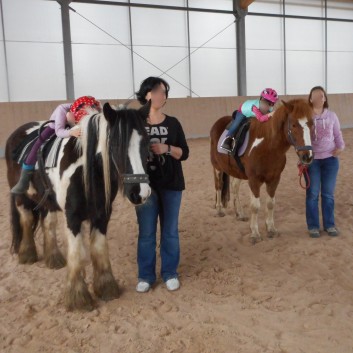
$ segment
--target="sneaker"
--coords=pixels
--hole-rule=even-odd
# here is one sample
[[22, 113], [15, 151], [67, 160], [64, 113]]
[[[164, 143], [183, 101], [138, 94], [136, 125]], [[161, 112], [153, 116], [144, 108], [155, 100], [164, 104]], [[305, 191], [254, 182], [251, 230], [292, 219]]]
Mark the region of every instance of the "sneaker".
[[180, 283], [178, 279], [179, 278], [172, 278], [166, 281], [166, 286], [169, 291], [174, 291], [179, 289], [180, 287]]
[[313, 229], [309, 230], [309, 236], [312, 238], [319, 238], [320, 236], [320, 234], [319, 229]]
[[140, 293], [144, 293], [149, 291], [151, 287], [149, 283], [145, 281], [139, 281], [136, 287], [136, 291]]
[[334, 227], [330, 227], [330, 228], [324, 230], [328, 233], [329, 237], [330, 236], [334, 237], [339, 235], [339, 231]]

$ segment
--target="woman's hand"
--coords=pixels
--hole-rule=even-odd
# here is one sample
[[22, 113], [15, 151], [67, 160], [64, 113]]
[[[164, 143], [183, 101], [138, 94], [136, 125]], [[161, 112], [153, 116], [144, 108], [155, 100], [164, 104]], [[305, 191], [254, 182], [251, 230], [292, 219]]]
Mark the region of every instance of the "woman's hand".
[[167, 144], [155, 143], [153, 144], [151, 144], [150, 148], [153, 153], [157, 155], [165, 154], [168, 150], [168, 146]]
[[71, 135], [69, 136], [75, 137], [76, 137], [76, 138], [81, 136], [81, 129], [79, 128], [74, 128], [72, 129], [71, 129], [69, 133]]
[[332, 154], [335, 158], [336, 157], [342, 152], [342, 149], [336, 148], [333, 152]]

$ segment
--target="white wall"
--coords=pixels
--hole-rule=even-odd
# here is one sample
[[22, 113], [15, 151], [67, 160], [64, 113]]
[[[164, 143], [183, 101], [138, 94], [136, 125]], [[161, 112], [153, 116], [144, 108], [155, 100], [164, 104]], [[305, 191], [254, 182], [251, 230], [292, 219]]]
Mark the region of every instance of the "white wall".
[[48, 100], [65, 98], [65, 76], [63, 54], [60, 9], [59, 4], [55, 2], [32, 0], [3, 0], [4, 20], [10, 96], [11, 101]]
[[[162, 75], [171, 85], [170, 97], [187, 97], [192, 87], [192, 97], [231, 96], [237, 95], [236, 50], [236, 33], [233, 15], [190, 12], [190, 43], [192, 55], [188, 59], [187, 12], [156, 9], [131, 8], [132, 34], [130, 39], [129, 9], [121, 6], [95, 5], [72, 3], [71, 5], [78, 13], [70, 12], [73, 57], [75, 96], [89, 94], [102, 98], [117, 98], [126, 99], [132, 96], [143, 79], [151, 75]], [[33, 0], [3, 0], [4, 19], [10, 93], [7, 89], [2, 34], [0, 28], [0, 101], [62, 100], [66, 98], [60, 5], [55, 1]], [[276, 88], [280, 94], [306, 94], [313, 85], [325, 85], [325, 26], [322, 21], [293, 19], [286, 19], [286, 37], [283, 39], [283, 19], [248, 15], [246, 21], [247, 95], [257, 95], [266, 86]], [[329, 93], [353, 92], [353, 23], [328, 22], [327, 88]], [[286, 15], [324, 16], [324, 0], [286, 0]], [[249, 8], [249, 12], [260, 12], [276, 14], [283, 14], [282, 0], [256, 0]], [[328, 16], [353, 19], [353, 3], [328, 0]], [[232, 0], [189, 0], [189, 6], [227, 10], [232, 10]], [[149, 3], [158, 5], [185, 6], [187, 0], [131, 0], [136, 3]], [[129, 50], [131, 39], [133, 43], [134, 56]], [[191, 80], [189, 76], [189, 59], [191, 68]], [[223, 30], [221, 34], [210, 40], [214, 35]], [[284, 53], [284, 39], [286, 43], [286, 53]], [[283, 65], [286, 57], [286, 73]], [[86, 17], [91, 23], [80, 16]]]
[[1, 14], [1, 6], [0, 8], [0, 102], [9, 101], [8, 91], [7, 88], [7, 82], [6, 71], [5, 58], [4, 45], [3, 36]]

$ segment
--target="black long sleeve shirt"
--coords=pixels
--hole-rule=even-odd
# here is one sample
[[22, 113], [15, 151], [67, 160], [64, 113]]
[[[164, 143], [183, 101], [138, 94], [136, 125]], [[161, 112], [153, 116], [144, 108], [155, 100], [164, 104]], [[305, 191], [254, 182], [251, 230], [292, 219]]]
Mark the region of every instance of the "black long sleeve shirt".
[[160, 143], [182, 148], [182, 157], [178, 160], [169, 155], [156, 155], [150, 152], [149, 160], [146, 168], [150, 178], [150, 184], [152, 188], [158, 190], [163, 189], [180, 191], [185, 189], [185, 182], [181, 162], [187, 159], [189, 155], [189, 149], [186, 141], [184, 132], [180, 123], [175, 117], [166, 116], [166, 118], [159, 124], [155, 124], [153, 125], [147, 124], [146, 127], [147, 132], [150, 137], [150, 143]]

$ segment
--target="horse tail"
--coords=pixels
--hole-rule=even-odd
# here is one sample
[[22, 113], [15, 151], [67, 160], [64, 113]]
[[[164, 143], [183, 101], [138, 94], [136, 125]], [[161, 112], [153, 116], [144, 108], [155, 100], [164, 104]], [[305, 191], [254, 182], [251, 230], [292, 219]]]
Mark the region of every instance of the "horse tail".
[[226, 208], [228, 203], [230, 199], [230, 178], [228, 174], [224, 172], [222, 174], [222, 182], [221, 197], [221, 201], [223, 205], [224, 208]]
[[20, 221], [20, 215], [15, 202], [16, 195], [12, 194], [11, 193], [10, 200], [10, 209], [11, 225], [12, 237], [11, 252], [17, 254], [19, 250], [20, 244], [22, 240], [23, 232], [22, 227]]

